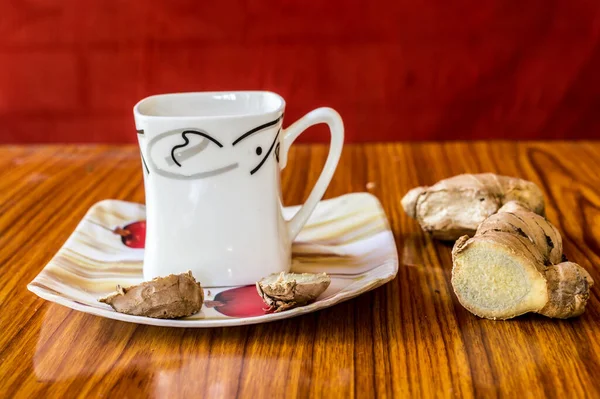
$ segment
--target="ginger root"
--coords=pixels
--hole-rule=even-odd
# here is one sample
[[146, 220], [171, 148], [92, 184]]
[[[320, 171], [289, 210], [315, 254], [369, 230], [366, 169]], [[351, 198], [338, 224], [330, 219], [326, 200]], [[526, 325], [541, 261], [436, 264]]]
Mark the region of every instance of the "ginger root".
[[485, 220], [479, 227], [474, 237], [463, 236], [455, 243], [452, 253], [453, 260], [452, 285], [460, 303], [468, 310], [478, 316], [491, 319], [508, 319], [529, 312], [535, 312], [552, 318], [567, 318], [581, 315], [584, 311], [593, 281], [585, 269], [574, 263], [566, 261], [563, 255], [562, 240], [556, 228], [544, 218], [531, 211], [518, 202], [508, 202], [496, 213]]
[[318, 274], [302, 273], [304, 274], [288, 273], [283, 272], [279, 274], [276, 273], [264, 278], [256, 283], [257, 290], [264, 302], [268, 305], [270, 310], [275, 310], [275, 312], [280, 312], [298, 306], [304, 305], [314, 300], [327, 289], [331, 281], [330, 277], [326, 273]]
[[513, 200], [518, 201], [537, 214], [544, 216], [544, 197], [540, 189], [533, 183], [522, 179], [486, 173], [487, 174], [463, 174], [442, 180], [430, 187], [416, 187], [409, 191], [402, 200], [402, 206], [407, 214], [418, 221], [424, 231], [431, 233], [434, 238], [453, 241], [466, 234], [472, 236], [481, 222], [498, 211], [506, 203]]
[[177, 318], [193, 315], [201, 310], [204, 298], [203, 290], [190, 271], [181, 274], [155, 278], [151, 281], [125, 288], [118, 285], [116, 293], [98, 300], [108, 304], [118, 312], [132, 315], [166, 319]]

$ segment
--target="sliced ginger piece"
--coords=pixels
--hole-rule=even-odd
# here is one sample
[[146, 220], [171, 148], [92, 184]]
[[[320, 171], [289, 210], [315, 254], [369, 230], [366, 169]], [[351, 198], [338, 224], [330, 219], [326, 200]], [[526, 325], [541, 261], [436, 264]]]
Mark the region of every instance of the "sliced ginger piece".
[[303, 273], [302, 274], [281, 272], [269, 275], [256, 283], [257, 290], [262, 299], [269, 307], [269, 309], [279, 312], [295, 307], [305, 305], [314, 300], [326, 290], [332, 281], [326, 273], [319, 274]]
[[545, 219], [516, 202], [509, 202], [494, 215], [489, 217], [481, 224], [473, 238], [462, 236], [455, 244], [452, 252], [453, 258], [452, 285], [460, 303], [471, 312], [481, 317], [493, 319], [507, 319], [529, 312], [536, 312], [549, 317], [566, 318], [577, 316], [583, 313], [589, 296], [589, 290], [593, 283], [591, 276], [577, 264], [570, 262], [562, 262], [562, 240], [556, 228]]
[[178, 318], [193, 315], [201, 310], [204, 298], [203, 290], [190, 271], [181, 274], [155, 278], [151, 281], [126, 288], [117, 285], [117, 292], [104, 298], [99, 299], [99, 301], [108, 304], [118, 312], [132, 315], [166, 319]]

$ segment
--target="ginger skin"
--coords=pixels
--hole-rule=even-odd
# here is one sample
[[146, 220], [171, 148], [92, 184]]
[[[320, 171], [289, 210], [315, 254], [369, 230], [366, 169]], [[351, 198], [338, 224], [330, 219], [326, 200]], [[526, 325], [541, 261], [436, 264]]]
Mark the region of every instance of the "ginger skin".
[[564, 261], [561, 236], [555, 227], [544, 218], [531, 211], [518, 202], [508, 202], [479, 226], [474, 237], [463, 236], [455, 243], [452, 253], [453, 260], [452, 285], [460, 303], [469, 311], [483, 318], [496, 319], [508, 319], [529, 312], [535, 312], [552, 318], [566, 318], [578, 316], [584, 312], [593, 280], [586, 270], [572, 262]]
[[278, 274], [273, 274], [264, 278], [256, 284], [257, 291], [269, 309], [279, 312], [299, 306], [305, 305], [313, 301], [327, 289], [331, 282], [331, 278], [325, 273], [318, 274], [302, 273], [302, 274], [282, 272]]
[[466, 234], [472, 236], [483, 221], [488, 217], [494, 214], [506, 203], [510, 201], [518, 201], [523, 205], [539, 215], [544, 215], [544, 197], [540, 189], [533, 183], [522, 179], [486, 173], [487, 174], [463, 174], [442, 180], [429, 187], [416, 187], [409, 191], [402, 200], [402, 205], [406, 213], [411, 217], [417, 219], [423, 230], [430, 233], [436, 239], [453, 241]]
[[99, 301], [108, 304], [118, 312], [132, 315], [168, 319], [178, 318], [192, 315], [200, 311], [202, 307], [204, 296], [202, 288], [190, 271], [182, 274], [156, 278], [148, 282], [126, 288], [117, 285], [117, 292], [104, 298], [99, 299]]

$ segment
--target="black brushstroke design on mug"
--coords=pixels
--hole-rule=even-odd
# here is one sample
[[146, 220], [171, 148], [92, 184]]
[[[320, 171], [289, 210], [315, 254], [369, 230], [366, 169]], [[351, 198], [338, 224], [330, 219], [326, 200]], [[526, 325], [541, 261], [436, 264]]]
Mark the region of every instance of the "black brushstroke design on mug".
[[274, 154], [278, 163], [279, 163], [280, 159], [280, 143], [277, 143]]
[[[186, 160], [199, 154], [208, 146], [210, 142], [216, 144], [220, 149], [224, 146], [216, 139], [211, 136], [205, 131], [191, 128], [181, 131], [181, 136], [184, 142], [176, 145], [171, 148], [170, 155], [164, 158], [168, 166], [176, 165], [182, 168], [182, 163]], [[260, 170], [272, 152], [279, 163], [279, 149], [280, 145], [278, 141], [281, 131], [281, 126], [279, 126], [276, 135], [265, 154], [262, 146], [256, 146], [255, 151], [257, 156], [263, 156], [258, 165], [249, 172], [251, 176]], [[160, 175], [181, 179], [193, 178], [194, 179], [208, 177], [223, 173], [238, 167], [238, 163], [234, 163], [211, 171], [202, 172], [187, 176], [165, 171], [161, 171]], [[283, 118], [283, 114], [278, 118], [251, 129], [240, 136], [232, 142], [232, 147], [256, 133], [277, 125]], [[190, 145], [190, 140], [189, 135], [195, 135], [203, 138], [198, 144]], [[156, 137], [149, 142], [149, 148], [158, 140], [169, 135], [172, 132], [167, 132]], [[157, 168], [155, 164], [151, 161], [153, 168]], [[178, 150], [184, 148], [184, 150], [176, 152]]]
[[150, 171], [147, 165], [142, 152], [140, 151], [141, 158], [143, 163], [143, 165], [145, 169], [147, 174], [149, 175], [150, 173]]
[[[268, 158], [276, 143], [280, 133], [281, 129], [280, 127], [269, 149], [266, 154], [261, 161], [250, 173], [252, 175], [258, 171], [262, 166], [265, 162], [267, 158]], [[260, 154], [257, 150], [257, 155], [261, 155]]]
[[203, 137], [217, 144], [220, 149], [224, 146], [215, 139], [206, 133], [201, 131], [191, 130], [186, 130], [181, 133], [183, 139], [184, 139], [185, 143], [174, 146], [171, 151], [171, 157], [175, 164], [181, 167], [181, 164], [177, 160], [175, 156], [175, 150], [186, 147], [189, 143], [188, 134], [198, 135]]
[[[183, 150], [178, 152], [175, 154], [179, 161], [182, 162], [192, 157], [197, 155], [203, 151], [212, 141], [203, 138], [201, 142], [197, 145], [191, 146]], [[164, 158], [166, 162], [168, 166], [173, 166], [175, 163], [170, 155]]]
[[[183, 136], [184, 131], [189, 131], [197, 133], [200, 129], [192, 128], [182, 128], [168, 131], [160, 134], [149, 140], [146, 151], [147, 160], [149, 168], [158, 175], [172, 179], [181, 180], [192, 180], [205, 178], [215, 176], [235, 169], [240, 165], [236, 162], [222, 166], [215, 169], [191, 174], [177, 173], [168, 169], [164, 169], [158, 166], [155, 161], [156, 157], [163, 158], [168, 167], [172, 167], [175, 163], [170, 155], [165, 157], [161, 150], [159, 154], [155, 154], [153, 150], [156, 144], [168, 137], [177, 136]], [[200, 143], [191, 146], [185, 150], [176, 153], [175, 155], [181, 164], [185, 160], [200, 153], [208, 145], [213, 141], [202, 136]], [[183, 146], [187, 145], [184, 142]]]
[[283, 114], [275, 120], [271, 121], [259, 126], [254, 128], [243, 134], [235, 140], [232, 144], [232, 146], [234, 146], [249, 136], [255, 133], [260, 131], [277, 124], [283, 118]]

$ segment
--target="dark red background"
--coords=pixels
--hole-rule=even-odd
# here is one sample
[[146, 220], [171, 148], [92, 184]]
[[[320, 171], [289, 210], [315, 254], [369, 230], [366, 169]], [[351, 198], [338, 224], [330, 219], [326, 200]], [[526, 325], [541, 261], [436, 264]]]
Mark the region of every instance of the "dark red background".
[[[230, 0], [0, 0], [0, 142], [135, 142], [131, 108], [138, 99], [157, 92], [244, 89], [267, 89], [281, 93], [288, 102], [286, 125], [316, 106], [328, 105], [338, 109], [346, 123], [348, 141], [496, 138], [600, 138], [600, 0], [454, 1], [376, 0], [270, 1]], [[318, 140], [323, 130], [315, 129], [307, 139]]]

